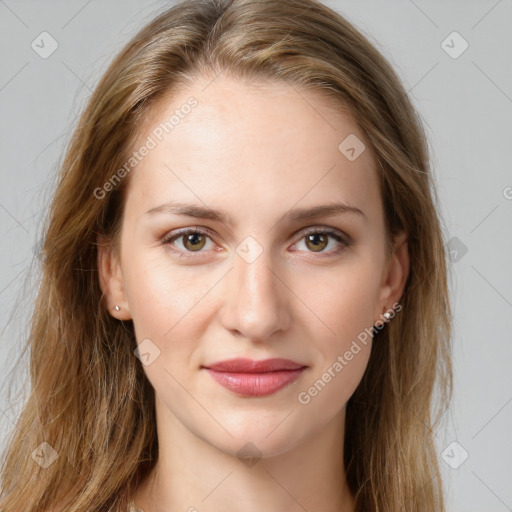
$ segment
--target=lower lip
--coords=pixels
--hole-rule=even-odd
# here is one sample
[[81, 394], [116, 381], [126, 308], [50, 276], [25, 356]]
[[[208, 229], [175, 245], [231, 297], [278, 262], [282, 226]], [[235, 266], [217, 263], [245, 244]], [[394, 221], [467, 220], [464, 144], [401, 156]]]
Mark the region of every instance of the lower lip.
[[286, 370], [261, 373], [242, 373], [222, 372], [206, 369], [213, 379], [228, 390], [244, 396], [250, 396], [254, 397], [270, 395], [290, 384], [298, 378], [305, 369], [305, 367], [295, 370]]

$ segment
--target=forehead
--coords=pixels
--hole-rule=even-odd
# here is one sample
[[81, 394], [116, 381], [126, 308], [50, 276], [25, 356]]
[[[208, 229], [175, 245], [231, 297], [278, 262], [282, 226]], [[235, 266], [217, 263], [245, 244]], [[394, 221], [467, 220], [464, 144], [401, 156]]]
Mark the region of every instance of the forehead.
[[[298, 202], [311, 204], [318, 201], [352, 199], [359, 202], [380, 201], [374, 158], [362, 132], [348, 111], [317, 91], [300, 89], [285, 82], [245, 82], [222, 75], [215, 78], [199, 77], [196, 82], [164, 96], [154, 105], [134, 147], [134, 152], [151, 138], [153, 147], [141, 161], [129, 180], [128, 201], [139, 207], [154, 207], [172, 199], [199, 202], [217, 207], [245, 206], [253, 212], [269, 206], [287, 208]], [[356, 158], [347, 158], [347, 145], [356, 148]]]

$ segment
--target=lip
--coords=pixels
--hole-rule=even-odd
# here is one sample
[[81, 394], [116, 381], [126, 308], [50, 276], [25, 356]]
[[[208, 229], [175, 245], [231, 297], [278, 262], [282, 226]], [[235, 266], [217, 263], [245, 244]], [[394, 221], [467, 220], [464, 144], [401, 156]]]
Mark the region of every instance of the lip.
[[276, 392], [295, 381], [307, 367], [288, 359], [276, 358], [258, 361], [249, 359], [237, 358], [211, 364], [204, 368], [215, 381], [227, 389], [239, 395], [255, 397], [260, 396], [267, 396]]
[[261, 373], [285, 370], [296, 370], [306, 366], [287, 359], [277, 358], [262, 360], [253, 360], [245, 358], [236, 358], [223, 361], [222, 361], [206, 366], [206, 368], [220, 372], [245, 373]]

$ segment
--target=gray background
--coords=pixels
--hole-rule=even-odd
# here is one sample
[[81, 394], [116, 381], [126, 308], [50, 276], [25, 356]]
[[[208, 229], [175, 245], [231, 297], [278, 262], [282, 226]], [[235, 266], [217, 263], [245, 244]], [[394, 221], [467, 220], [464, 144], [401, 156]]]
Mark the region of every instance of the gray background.
[[[512, 511], [512, 390], [510, 372], [512, 357], [512, 222], [512, 58], [512, 0], [450, 1], [403, 0], [383, 1], [330, 0], [325, 3], [344, 15], [372, 40], [398, 71], [424, 120], [432, 149], [433, 161], [453, 266], [455, 393], [452, 406], [436, 436], [451, 512]], [[41, 215], [49, 201], [57, 170], [78, 114], [111, 58], [143, 23], [171, 2], [75, 0], [57, 1], [0, 0], [0, 124], [1, 176], [0, 207], [0, 363], [2, 390], [0, 396], [0, 451], [19, 409], [8, 402], [7, 386], [21, 392], [23, 372], [8, 374], [15, 362], [28, 325], [31, 304], [38, 280], [33, 253], [38, 241]], [[45, 30], [59, 43], [56, 51], [44, 60], [30, 45]], [[453, 58], [464, 42], [449, 35], [456, 30], [469, 45], [465, 53]]]

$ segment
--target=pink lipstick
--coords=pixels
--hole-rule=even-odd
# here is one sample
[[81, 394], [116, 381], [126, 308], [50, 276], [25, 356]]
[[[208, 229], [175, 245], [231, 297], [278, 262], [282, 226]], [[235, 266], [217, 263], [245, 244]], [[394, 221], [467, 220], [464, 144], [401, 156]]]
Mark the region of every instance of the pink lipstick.
[[240, 395], [254, 397], [271, 395], [295, 381], [307, 367], [291, 360], [276, 358], [259, 361], [241, 358], [237, 358], [215, 363], [204, 367], [215, 381], [227, 389]]

